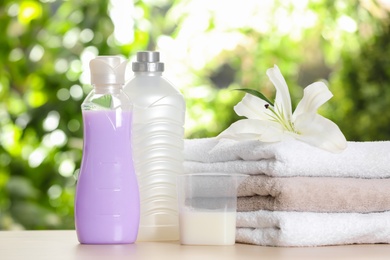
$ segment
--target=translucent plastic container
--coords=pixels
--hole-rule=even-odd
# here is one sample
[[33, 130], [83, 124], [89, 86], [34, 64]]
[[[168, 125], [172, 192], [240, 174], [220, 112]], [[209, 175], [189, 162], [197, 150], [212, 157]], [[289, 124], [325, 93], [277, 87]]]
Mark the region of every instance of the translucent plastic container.
[[134, 160], [140, 191], [141, 210], [139, 231], [137, 240], [145, 241], [179, 240], [178, 209], [176, 187], [176, 178], [178, 174], [183, 174], [183, 161], [185, 102], [181, 93], [170, 83], [161, 76], [165, 66], [159, 60], [159, 52], [138, 52], [136, 61], [131, 65], [135, 75], [125, 86], [124, 91], [130, 98], [134, 106], [133, 131]]
[[247, 175], [228, 173], [195, 173], [193, 174], [184, 174], [178, 176], [179, 213], [180, 219], [180, 240], [181, 244], [190, 245], [235, 245], [236, 220], [237, 196], [237, 188], [239, 184]]
[[132, 119], [132, 107], [129, 99], [122, 90], [124, 83], [124, 73], [126, 66], [126, 62], [121, 62], [120, 57], [105, 56], [94, 59], [90, 62], [91, 74], [91, 80], [94, 88], [82, 104], [82, 110], [84, 126], [84, 140], [83, 155], [79, 177], [77, 183], [75, 202], [75, 224], [78, 238], [80, 243], [91, 244], [115, 244], [132, 243], [136, 240], [139, 222], [139, 192], [132, 159], [131, 137]]

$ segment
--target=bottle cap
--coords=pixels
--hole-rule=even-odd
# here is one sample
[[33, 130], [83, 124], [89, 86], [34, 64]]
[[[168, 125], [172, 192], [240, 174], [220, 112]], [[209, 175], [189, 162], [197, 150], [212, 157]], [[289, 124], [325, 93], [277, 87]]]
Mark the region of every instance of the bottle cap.
[[118, 56], [99, 56], [92, 60], [91, 60], [89, 64], [91, 72], [91, 84], [95, 85], [98, 84], [125, 84], [125, 72], [127, 64], [127, 61]]
[[137, 52], [137, 57], [136, 62], [132, 62], [132, 70], [135, 72], [163, 72], [164, 70], [164, 63], [160, 62], [159, 58], [160, 58], [159, 52], [147, 51]]

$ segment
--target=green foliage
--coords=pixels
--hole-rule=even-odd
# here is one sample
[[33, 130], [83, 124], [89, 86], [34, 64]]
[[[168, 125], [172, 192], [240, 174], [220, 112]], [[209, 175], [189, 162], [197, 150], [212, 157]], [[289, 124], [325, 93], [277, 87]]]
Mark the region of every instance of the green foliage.
[[[5, 35], [0, 38], [0, 150], [0, 229], [26, 228], [31, 229], [54, 229], [73, 228], [73, 207], [75, 179], [81, 158], [82, 134], [80, 106], [85, 95], [89, 89], [79, 80], [82, 74], [82, 57], [91, 53], [95, 55], [121, 54], [128, 55], [126, 46], [116, 46], [107, 40], [113, 32], [113, 24], [108, 14], [108, 0], [98, 1], [49, 1], [45, 3], [37, 1], [12, 1], [4, 0], [0, 12], [0, 28]], [[139, 48], [145, 48], [148, 41], [137, 41]]]
[[[187, 105], [186, 138], [214, 137], [239, 118], [232, 109], [244, 95], [235, 89], [241, 88], [259, 91], [272, 101], [275, 89], [264, 72], [277, 64], [288, 83], [294, 105], [302, 96], [302, 87], [320, 79], [326, 79], [335, 96], [321, 112], [340, 125], [348, 140], [371, 140], [390, 139], [388, 128], [390, 117], [385, 111], [390, 101], [389, 79], [390, 75], [390, 38], [388, 12], [374, 1], [366, 1], [364, 6], [348, 0], [326, 0], [310, 1], [304, 9], [297, 1], [273, 1], [265, 13], [245, 6], [257, 1], [249, 1], [239, 6], [233, 1], [224, 1], [224, 8], [217, 8], [209, 2], [185, 0], [134, 1], [133, 24], [127, 24], [133, 38], [127, 42], [120, 42], [115, 36], [114, 17], [109, 15], [113, 4], [109, 0], [95, 1], [3, 0], [0, 10], [0, 29], [3, 35], [0, 39], [0, 229], [74, 229], [73, 217], [74, 189], [82, 154], [82, 124], [80, 104], [90, 90], [88, 75], [83, 74], [88, 60], [97, 55], [120, 55], [129, 58], [138, 51], [159, 49], [179, 65], [170, 70], [175, 72]], [[241, 17], [239, 12], [248, 12]]]
[[363, 141], [390, 140], [390, 115], [387, 111], [390, 103], [390, 87], [389, 83], [390, 75], [390, 38], [390, 30], [387, 24], [383, 24], [381, 32], [377, 34], [369, 41], [361, 45], [359, 52], [353, 55], [349, 53], [344, 53], [342, 66], [340, 71], [332, 80], [335, 95], [332, 110], [335, 118], [339, 123], [340, 128], [350, 140]]
[[105, 108], [111, 108], [112, 100], [112, 96], [110, 95], [104, 95], [100, 97], [95, 99], [91, 100], [91, 102], [96, 104]]

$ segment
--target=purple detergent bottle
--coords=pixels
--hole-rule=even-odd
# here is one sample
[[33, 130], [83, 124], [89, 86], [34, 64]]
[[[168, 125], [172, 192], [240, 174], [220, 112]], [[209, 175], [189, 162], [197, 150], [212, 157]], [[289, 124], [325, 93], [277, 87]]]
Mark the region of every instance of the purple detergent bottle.
[[81, 167], [76, 189], [75, 206], [75, 224], [79, 242], [83, 244], [115, 244], [134, 243], [138, 234], [140, 208], [138, 186], [133, 164], [131, 135], [132, 123], [132, 105], [126, 94], [122, 91], [126, 66], [126, 62], [115, 56], [99, 56], [90, 62], [92, 90], [85, 100], [82, 105], [82, 111], [84, 127], [84, 143]]

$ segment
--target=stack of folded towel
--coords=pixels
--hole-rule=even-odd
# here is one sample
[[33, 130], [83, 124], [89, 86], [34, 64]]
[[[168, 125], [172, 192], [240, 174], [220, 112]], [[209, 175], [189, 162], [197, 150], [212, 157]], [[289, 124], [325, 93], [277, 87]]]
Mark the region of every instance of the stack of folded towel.
[[258, 141], [246, 141], [218, 140], [214, 138], [185, 140], [185, 168], [187, 172], [210, 172], [243, 173], [249, 175], [238, 188], [236, 242], [274, 246], [311, 246], [365, 243], [390, 243], [390, 142], [348, 142], [348, 148], [340, 154], [331, 153], [296, 140], [273, 143], [265, 143]]

